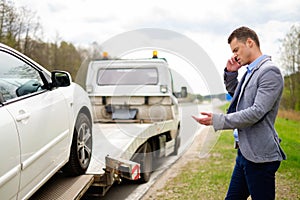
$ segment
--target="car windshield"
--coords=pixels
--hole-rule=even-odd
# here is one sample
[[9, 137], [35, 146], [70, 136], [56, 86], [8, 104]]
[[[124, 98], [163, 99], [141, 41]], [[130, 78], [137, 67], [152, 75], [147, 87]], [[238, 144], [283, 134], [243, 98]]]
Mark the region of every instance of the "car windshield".
[[97, 80], [97, 84], [100, 85], [156, 85], [158, 82], [158, 73], [156, 68], [111, 68], [107, 69], [101, 69], [98, 71]]

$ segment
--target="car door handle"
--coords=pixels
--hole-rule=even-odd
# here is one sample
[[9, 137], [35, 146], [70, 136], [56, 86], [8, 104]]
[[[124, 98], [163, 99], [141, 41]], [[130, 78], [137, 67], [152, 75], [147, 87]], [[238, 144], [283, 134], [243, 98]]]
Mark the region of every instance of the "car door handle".
[[16, 121], [19, 122], [23, 120], [25, 120], [29, 118], [30, 117], [30, 113], [26, 112], [25, 112], [21, 114], [20, 113], [17, 117], [16, 115]]

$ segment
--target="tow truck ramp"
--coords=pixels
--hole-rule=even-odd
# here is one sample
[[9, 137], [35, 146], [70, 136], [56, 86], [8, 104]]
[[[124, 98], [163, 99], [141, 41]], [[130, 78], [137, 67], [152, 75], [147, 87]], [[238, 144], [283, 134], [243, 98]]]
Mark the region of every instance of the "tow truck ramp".
[[104, 196], [111, 186], [116, 182], [120, 182], [123, 177], [130, 180], [138, 180], [140, 177], [140, 164], [132, 161], [119, 158], [113, 158], [109, 156], [105, 156], [106, 166], [103, 174], [87, 174], [76, 177], [65, 177], [62, 173], [58, 173], [53, 177], [40, 189], [29, 199], [34, 200], [67, 200], [80, 199], [89, 189], [90, 193], [90, 196]]
[[94, 181], [94, 176], [92, 175], [83, 175], [75, 177], [67, 177], [62, 174], [62, 173], [58, 173], [53, 177], [41, 188], [29, 199], [32, 200], [69, 200], [76, 199], [74, 200], [80, 199], [92, 184]]

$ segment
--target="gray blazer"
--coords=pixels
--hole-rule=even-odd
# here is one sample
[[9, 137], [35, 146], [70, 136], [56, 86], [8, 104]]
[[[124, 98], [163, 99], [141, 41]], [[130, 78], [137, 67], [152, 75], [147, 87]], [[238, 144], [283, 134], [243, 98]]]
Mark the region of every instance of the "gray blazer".
[[242, 84], [237, 81], [238, 72], [224, 72], [224, 79], [226, 88], [229, 93], [234, 94], [227, 114], [213, 114], [213, 126], [215, 130], [233, 129], [238, 128], [239, 143], [239, 147], [244, 157], [249, 160], [256, 163], [279, 161], [286, 159], [286, 156], [280, 146], [278, 135], [274, 127], [275, 120], [278, 110], [284, 84], [282, 75], [278, 67], [276, 67], [269, 56], [268, 56], [255, 66], [249, 78], [245, 81], [244, 85], [239, 96], [238, 91]]

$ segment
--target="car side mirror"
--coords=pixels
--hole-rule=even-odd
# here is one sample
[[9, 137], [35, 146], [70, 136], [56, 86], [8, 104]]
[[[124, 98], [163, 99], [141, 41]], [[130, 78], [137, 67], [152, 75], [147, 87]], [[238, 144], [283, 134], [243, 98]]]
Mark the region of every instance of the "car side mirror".
[[52, 71], [51, 73], [52, 87], [66, 87], [70, 85], [71, 85], [71, 76], [68, 72], [62, 71]]

